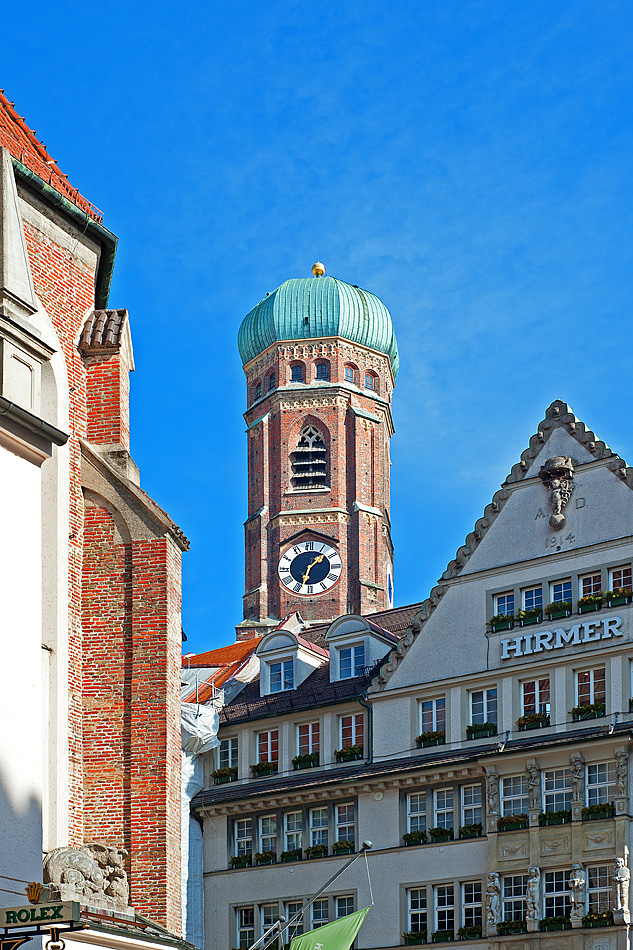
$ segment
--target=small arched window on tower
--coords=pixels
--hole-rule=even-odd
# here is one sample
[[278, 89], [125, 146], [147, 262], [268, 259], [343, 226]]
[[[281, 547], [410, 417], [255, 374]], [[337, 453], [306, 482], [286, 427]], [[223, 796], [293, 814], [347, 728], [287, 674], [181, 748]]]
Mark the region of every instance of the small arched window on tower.
[[262, 395], [262, 385], [261, 380], [257, 380], [253, 388], [253, 394], [255, 400], [260, 399]]
[[291, 454], [292, 472], [291, 485], [294, 490], [311, 490], [323, 488], [327, 488], [327, 449], [322, 435], [316, 426], [309, 424], [301, 432], [295, 451]]
[[345, 381], [350, 382], [357, 386], [359, 385], [359, 378], [358, 369], [355, 365], [350, 363], [346, 363], [344, 367], [344, 377]]
[[321, 360], [316, 363], [315, 368], [315, 378], [318, 380], [329, 380], [329, 362], [325, 360]]
[[276, 374], [273, 372], [269, 375], [268, 380], [268, 392], [272, 391], [275, 387], [276, 381]]
[[291, 382], [301, 382], [301, 383], [305, 381], [305, 371], [303, 363], [298, 362], [291, 365]]
[[365, 388], [374, 392], [378, 392], [378, 379], [377, 374], [372, 371], [367, 371], [365, 374]]

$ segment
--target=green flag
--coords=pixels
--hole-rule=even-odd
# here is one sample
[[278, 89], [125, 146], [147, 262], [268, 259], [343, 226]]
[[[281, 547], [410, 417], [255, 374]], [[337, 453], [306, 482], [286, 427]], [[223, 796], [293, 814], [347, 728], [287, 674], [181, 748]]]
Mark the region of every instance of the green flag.
[[370, 908], [366, 907], [352, 914], [348, 915], [307, 933], [293, 938], [290, 945], [290, 950], [349, 950], [360, 928], [367, 913]]

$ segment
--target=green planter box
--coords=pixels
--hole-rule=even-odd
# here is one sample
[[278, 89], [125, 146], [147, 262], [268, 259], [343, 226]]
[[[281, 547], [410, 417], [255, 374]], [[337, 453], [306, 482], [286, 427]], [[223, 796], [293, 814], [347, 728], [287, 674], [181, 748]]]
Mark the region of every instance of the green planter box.
[[563, 813], [558, 812], [554, 813], [541, 813], [539, 816], [539, 826], [546, 826], [559, 825], [571, 822], [571, 811], [566, 811]]
[[251, 770], [254, 775], [258, 778], [262, 778], [277, 774], [277, 767], [276, 765], [269, 768], [268, 767], [261, 769], [258, 767], [251, 766]]
[[540, 615], [527, 617], [520, 619], [520, 626], [524, 627], [534, 625], [542, 621], [542, 614]]
[[441, 735], [426, 738], [421, 736], [416, 738], [416, 744], [417, 748], [423, 748], [442, 745], [445, 744], [445, 732], [442, 732]]
[[603, 918], [592, 920], [588, 920], [587, 918], [583, 918], [583, 926], [589, 928], [599, 928], [613, 926], [614, 922], [611, 914], [609, 918]]
[[549, 727], [550, 725], [550, 717], [548, 716], [543, 719], [536, 720], [532, 722], [528, 722], [524, 723], [517, 722], [518, 727], [518, 731], [529, 731]]
[[470, 740], [495, 736], [497, 732], [497, 725], [485, 723], [486, 724], [476, 724], [467, 726], [467, 739]]
[[528, 815], [522, 815], [520, 816], [509, 816], [506, 818], [500, 818], [497, 822], [497, 828], [498, 832], [506, 832], [510, 831], [523, 830], [528, 828]]
[[452, 828], [450, 829], [430, 829], [429, 832], [432, 842], [441, 842], [452, 841], [454, 836], [454, 832]]
[[582, 808], [582, 821], [601, 820], [613, 818], [615, 813], [615, 807], [613, 803], [605, 803], [604, 805], [596, 806], [590, 806]]
[[570, 615], [569, 609], [565, 608], [559, 610], [551, 609], [548, 613], [548, 619], [552, 620], [559, 619], [563, 618]]
[[550, 920], [544, 919], [539, 922], [539, 930], [548, 932], [568, 930], [571, 929], [571, 923], [569, 919], [561, 920]]
[[511, 922], [501, 922], [497, 924], [497, 933], [500, 935], [515, 935], [527, 933], [527, 924], [523, 921], [513, 921]]
[[226, 775], [224, 776], [220, 776], [214, 777], [214, 785], [220, 785], [236, 781], [238, 775]]
[[482, 926], [474, 926], [472, 927], [460, 927], [458, 931], [458, 941], [466, 941], [470, 940], [481, 939], [482, 935]]
[[301, 852], [299, 851], [298, 853], [290, 852], [282, 852], [280, 858], [282, 863], [287, 863], [301, 860]]
[[260, 860], [256, 860], [256, 865], [259, 866], [265, 866], [274, 864], [277, 862], [273, 859], [264, 859]]
[[593, 612], [600, 610], [602, 606], [602, 602], [595, 602], [593, 603], [579, 605], [578, 609], [580, 614], [583, 614]]
[[243, 856], [232, 858], [230, 863], [232, 868], [236, 869], [250, 867], [251, 865], [251, 855], [247, 855]]
[[605, 712], [595, 711], [589, 711], [591, 712], [576, 713], [573, 717], [573, 721], [584, 721], [591, 720], [599, 718], [603, 718], [605, 716]]
[[403, 937], [405, 946], [411, 946], [423, 944], [426, 944], [427, 940], [427, 931], [421, 932], [411, 932], [403, 933]]
[[625, 605], [631, 602], [631, 595], [625, 595], [623, 596], [613, 597], [608, 601], [608, 605], [610, 608]]
[[454, 932], [446, 930], [444, 931], [437, 931], [432, 934], [432, 943], [454, 942], [455, 936]]
[[492, 622], [491, 625], [493, 632], [500, 632], [508, 630], [514, 628], [514, 621], [507, 620], [507, 621]]

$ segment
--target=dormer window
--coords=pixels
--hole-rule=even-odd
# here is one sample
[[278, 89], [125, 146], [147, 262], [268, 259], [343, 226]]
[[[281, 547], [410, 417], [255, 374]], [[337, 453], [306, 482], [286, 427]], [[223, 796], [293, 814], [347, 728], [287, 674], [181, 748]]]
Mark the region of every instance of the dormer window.
[[292, 659], [288, 659], [269, 663], [269, 675], [270, 693], [274, 693], [294, 689], [294, 668]]
[[343, 679], [355, 677], [363, 675], [365, 666], [365, 646], [363, 642], [352, 646], [339, 648], [339, 678]]

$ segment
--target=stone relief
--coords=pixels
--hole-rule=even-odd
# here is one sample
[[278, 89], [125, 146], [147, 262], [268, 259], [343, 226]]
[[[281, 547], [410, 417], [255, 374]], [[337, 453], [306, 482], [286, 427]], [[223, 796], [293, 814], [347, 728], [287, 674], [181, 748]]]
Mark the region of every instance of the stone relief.
[[586, 879], [581, 864], [572, 864], [569, 882], [570, 888], [571, 912], [570, 914], [571, 918], [581, 919], [585, 914]]
[[584, 764], [584, 757], [579, 753], [574, 753], [571, 757], [571, 772], [573, 800], [577, 802], [584, 802], [585, 771]]
[[496, 925], [499, 921], [501, 916], [501, 891], [500, 878], [498, 872], [489, 872], [487, 875], [487, 881], [485, 901], [486, 911], [486, 919], [488, 934], [493, 936], [496, 932]]
[[502, 844], [500, 849], [501, 851], [501, 857], [510, 858], [517, 858], [527, 856], [527, 842], [523, 841], [521, 844], [515, 845]]
[[616, 774], [617, 794], [620, 796], [628, 796], [628, 753], [625, 751], [618, 751], [615, 753], [616, 763]]
[[541, 781], [540, 770], [534, 760], [530, 760], [527, 765], [526, 771], [526, 775], [528, 787], [529, 805], [530, 809], [536, 809], [540, 810], [541, 806]]
[[541, 842], [541, 853], [543, 854], [566, 850], [569, 850], [570, 846], [570, 839], [567, 835], [560, 837], [556, 837], [548, 839], [543, 839]]
[[540, 869], [537, 867], [531, 867], [528, 871], [528, 878], [526, 894], [526, 920], [536, 920], [540, 919]]
[[563, 512], [572, 494], [574, 469], [573, 462], [570, 457], [554, 457], [547, 460], [538, 473], [545, 487], [549, 493], [549, 500], [552, 513], [549, 520], [550, 526], [556, 530], [562, 529], [566, 520]]
[[73, 847], [65, 847], [54, 849], [47, 854], [44, 860], [43, 873], [44, 883], [52, 886], [52, 900], [77, 900], [83, 897], [102, 906], [127, 907], [129, 900], [129, 888], [124, 863], [128, 851], [99, 843], [89, 843], [77, 848]]
[[597, 849], [605, 849], [611, 847], [613, 844], [613, 834], [611, 831], [604, 832], [585, 833], [586, 850]]
[[629, 913], [629, 900], [630, 872], [623, 857], [617, 857], [615, 861], [615, 866], [613, 876], [614, 902], [614, 910]]

